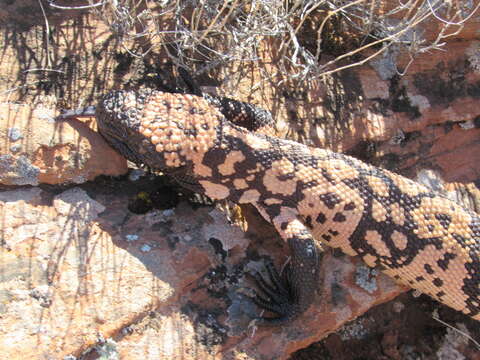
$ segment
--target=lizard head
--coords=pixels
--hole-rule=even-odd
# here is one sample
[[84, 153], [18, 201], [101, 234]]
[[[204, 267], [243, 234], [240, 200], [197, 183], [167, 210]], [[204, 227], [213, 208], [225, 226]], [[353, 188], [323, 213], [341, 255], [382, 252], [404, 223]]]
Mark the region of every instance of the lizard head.
[[109, 144], [129, 160], [139, 164], [144, 164], [153, 169], [160, 170], [182, 167], [193, 161], [201, 160], [205, 152], [218, 145], [217, 130], [223, 118], [222, 114], [201, 97], [185, 94], [178, 94], [166, 93], [151, 89], [142, 89], [137, 91], [113, 91], [106, 95], [97, 106], [96, 115], [99, 131]]

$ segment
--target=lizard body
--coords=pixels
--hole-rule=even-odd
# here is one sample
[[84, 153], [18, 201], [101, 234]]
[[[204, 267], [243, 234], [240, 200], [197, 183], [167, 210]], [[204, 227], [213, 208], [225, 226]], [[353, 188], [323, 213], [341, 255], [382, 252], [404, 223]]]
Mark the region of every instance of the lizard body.
[[230, 100], [222, 104], [212, 98], [181, 94], [171, 94], [149, 89], [136, 91], [119, 91], [108, 94], [97, 107], [97, 119], [101, 133], [111, 145], [130, 160], [164, 172], [178, 180], [181, 185], [215, 199], [227, 199], [237, 203], [252, 203], [266, 220], [272, 223], [281, 237], [288, 243], [292, 255], [285, 280], [281, 280], [274, 269], [268, 268], [274, 284], [269, 284], [260, 278], [259, 285], [268, 298], [259, 295], [254, 299], [258, 305], [277, 314], [276, 318], [261, 318], [261, 323], [276, 324], [295, 319], [312, 304], [318, 284], [318, 265], [325, 245], [340, 249], [348, 255], [361, 257], [369, 266], [378, 267], [397, 281], [416, 289], [453, 308], [480, 321], [480, 219], [477, 214], [409, 179], [345, 155], [270, 136], [270, 120], [263, 112], [259, 124], [255, 122], [256, 107], [245, 112], [245, 104], [238, 107], [241, 116], [229, 116], [229, 107], [233, 114], [236, 102]]

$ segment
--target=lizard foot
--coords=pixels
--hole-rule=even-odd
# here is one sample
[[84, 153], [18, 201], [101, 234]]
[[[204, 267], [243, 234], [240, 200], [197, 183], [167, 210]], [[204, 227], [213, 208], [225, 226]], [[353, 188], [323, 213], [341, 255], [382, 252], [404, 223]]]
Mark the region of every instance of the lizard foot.
[[256, 325], [269, 325], [274, 326], [290, 322], [299, 316], [303, 311], [297, 301], [294, 291], [290, 285], [289, 276], [291, 272], [290, 267], [287, 263], [286, 271], [286, 275], [282, 278], [272, 263], [270, 262], [265, 265], [268, 272], [268, 276], [264, 276], [258, 273], [253, 275], [261, 294], [254, 290], [254, 294], [251, 298], [254, 303], [261, 308], [278, 315], [274, 317], [259, 317], [254, 320]]

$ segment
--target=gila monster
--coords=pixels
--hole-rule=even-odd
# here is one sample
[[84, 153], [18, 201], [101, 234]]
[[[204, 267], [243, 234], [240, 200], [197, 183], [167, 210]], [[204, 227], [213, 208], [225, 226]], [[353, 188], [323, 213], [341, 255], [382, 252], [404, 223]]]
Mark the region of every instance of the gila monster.
[[260, 317], [259, 324], [278, 324], [294, 320], [311, 305], [318, 287], [318, 273], [324, 245], [338, 248], [348, 255], [361, 257], [367, 265], [379, 268], [392, 278], [480, 321], [480, 219], [477, 214], [409, 179], [342, 154], [271, 136], [272, 119], [266, 111], [232, 100], [186, 94], [173, 94], [151, 89], [137, 91], [114, 91], [105, 96], [97, 107], [96, 115], [100, 133], [118, 151], [132, 161], [166, 173], [185, 187], [214, 199], [227, 199], [239, 204], [252, 203], [264, 218], [271, 223], [290, 248], [291, 258], [284, 277], [280, 277], [272, 265], [266, 266], [272, 282], [257, 276], [258, 285], [263, 295], [256, 293], [254, 300], [257, 305], [274, 313], [276, 317]]

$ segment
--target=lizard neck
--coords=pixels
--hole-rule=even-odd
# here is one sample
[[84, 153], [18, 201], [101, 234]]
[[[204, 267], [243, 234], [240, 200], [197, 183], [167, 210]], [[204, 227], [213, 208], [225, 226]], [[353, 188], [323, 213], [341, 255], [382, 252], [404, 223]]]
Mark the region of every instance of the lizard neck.
[[254, 192], [258, 199], [259, 191], [252, 190], [252, 184], [256, 183], [262, 176], [266, 165], [262, 158], [272, 151], [272, 141], [265, 136], [252, 133], [225, 120], [217, 130], [217, 144], [204, 153], [193, 153], [189, 154], [193, 172], [197, 178], [198, 183], [202, 186], [206, 195], [215, 199], [228, 199], [235, 202], [253, 202], [257, 199], [250, 197]]

